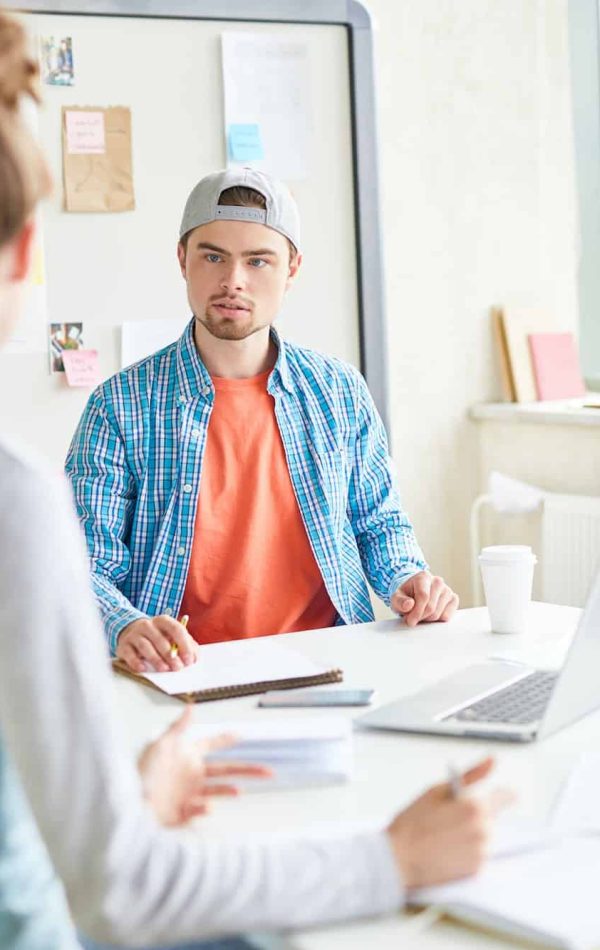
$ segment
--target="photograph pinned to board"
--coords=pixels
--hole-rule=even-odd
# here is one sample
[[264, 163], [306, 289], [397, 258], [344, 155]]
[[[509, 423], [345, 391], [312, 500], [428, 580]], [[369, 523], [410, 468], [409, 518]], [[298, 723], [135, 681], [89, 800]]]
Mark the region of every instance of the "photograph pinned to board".
[[258, 170], [287, 181], [307, 179], [309, 173], [310, 109], [311, 94], [308, 44], [290, 35], [277, 36], [249, 33], [223, 32], [222, 37], [222, 63], [227, 166], [250, 164]]
[[71, 36], [64, 37], [42, 36], [40, 40], [40, 55], [42, 80], [45, 84], [59, 86], [74, 86], [73, 44]]
[[117, 212], [135, 210], [132, 163], [131, 122], [131, 109], [122, 106], [104, 107], [89, 107], [70, 106], [62, 108], [62, 138], [64, 201], [64, 210], [74, 212]]
[[64, 373], [63, 354], [65, 350], [74, 351], [83, 349], [83, 325], [80, 321], [73, 323], [50, 323], [49, 328], [49, 339], [50, 373]]

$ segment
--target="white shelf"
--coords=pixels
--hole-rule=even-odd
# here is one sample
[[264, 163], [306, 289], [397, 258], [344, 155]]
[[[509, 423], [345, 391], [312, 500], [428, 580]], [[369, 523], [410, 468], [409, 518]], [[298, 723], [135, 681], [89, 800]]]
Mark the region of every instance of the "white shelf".
[[[600, 393], [595, 393], [584, 399], [577, 399], [524, 403], [479, 403], [470, 408], [470, 417], [477, 421], [490, 421], [525, 423], [539, 423], [550, 425], [600, 426]], [[585, 408], [590, 403], [594, 403], [597, 407]]]

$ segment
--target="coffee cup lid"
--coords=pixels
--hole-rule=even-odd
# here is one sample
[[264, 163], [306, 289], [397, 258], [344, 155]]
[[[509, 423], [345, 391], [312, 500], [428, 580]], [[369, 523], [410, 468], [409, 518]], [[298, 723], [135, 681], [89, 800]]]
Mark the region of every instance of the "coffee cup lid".
[[487, 546], [483, 548], [479, 556], [479, 561], [509, 562], [508, 561], [536, 559], [532, 551], [531, 546], [525, 545], [496, 545], [494, 546]]

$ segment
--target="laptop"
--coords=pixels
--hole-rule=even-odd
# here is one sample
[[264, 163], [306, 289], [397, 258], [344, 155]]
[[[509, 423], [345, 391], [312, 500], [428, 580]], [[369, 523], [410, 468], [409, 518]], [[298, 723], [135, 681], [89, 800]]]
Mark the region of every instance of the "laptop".
[[386, 730], [474, 737], [522, 742], [527, 742], [547, 737], [600, 707], [600, 574], [595, 581], [562, 668], [558, 671], [539, 669], [501, 661], [485, 661], [463, 669], [413, 694], [370, 711], [355, 721], [363, 726]]

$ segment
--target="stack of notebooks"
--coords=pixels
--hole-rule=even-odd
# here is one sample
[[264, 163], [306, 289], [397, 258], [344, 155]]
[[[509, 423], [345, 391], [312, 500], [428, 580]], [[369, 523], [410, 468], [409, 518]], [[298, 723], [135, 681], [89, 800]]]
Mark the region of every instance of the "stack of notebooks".
[[190, 739], [205, 739], [224, 733], [237, 737], [234, 745], [217, 751], [207, 757], [208, 761], [221, 762], [233, 761], [264, 765], [271, 769], [273, 777], [265, 779], [235, 779], [236, 786], [249, 790], [271, 790], [275, 788], [344, 783], [352, 775], [352, 722], [339, 716], [284, 718], [265, 717], [259, 719], [195, 724], [189, 730]]
[[328, 669], [292, 649], [277, 642], [275, 636], [252, 639], [220, 643], [200, 647], [197, 663], [175, 672], [135, 674], [131, 672], [121, 661], [115, 660], [112, 665], [116, 671], [148, 685], [184, 702], [203, 702], [265, 692], [269, 690], [297, 688], [339, 682], [344, 678], [340, 669]]

